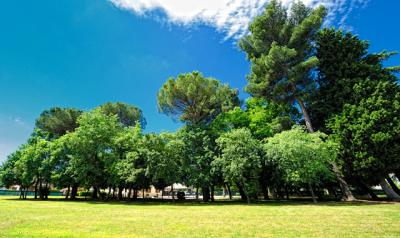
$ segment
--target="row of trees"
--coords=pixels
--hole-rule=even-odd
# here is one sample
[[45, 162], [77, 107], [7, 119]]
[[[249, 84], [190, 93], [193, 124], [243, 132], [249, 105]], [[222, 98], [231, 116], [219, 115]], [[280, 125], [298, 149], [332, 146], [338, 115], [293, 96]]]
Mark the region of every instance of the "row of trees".
[[42, 113], [36, 122], [36, 128], [29, 140], [10, 156], [0, 169], [1, 182], [7, 186], [18, 184], [23, 191], [31, 186], [35, 186], [35, 197], [46, 198], [50, 184], [63, 188], [68, 188], [68, 197], [75, 199], [79, 187], [93, 190], [93, 198], [98, 198], [101, 190], [109, 192], [103, 196], [122, 198], [122, 191], [128, 191], [128, 198], [137, 197], [137, 191], [153, 186], [162, 189], [175, 183], [181, 183], [200, 189], [204, 201], [213, 200], [214, 190], [223, 187], [230, 191], [231, 187], [237, 188], [243, 200], [249, 201], [263, 196], [267, 200], [270, 196], [283, 197], [308, 191], [314, 200], [326, 188], [330, 194], [341, 196], [345, 200], [353, 200], [352, 188], [376, 198], [370, 187], [379, 184], [391, 199], [400, 199], [400, 193], [392, 177], [400, 174], [400, 88], [395, 74], [400, 67], [383, 67], [383, 62], [394, 53], [388, 52], [374, 54], [368, 53], [368, 43], [351, 34], [333, 29], [320, 29], [326, 13], [325, 8], [310, 9], [299, 2], [286, 9], [279, 1], [271, 1], [264, 13], [254, 19], [249, 28], [250, 34], [240, 40], [239, 47], [246, 53], [251, 65], [246, 91], [252, 96], [243, 103], [238, 99], [238, 91], [212, 78], [208, 78], [197, 72], [182, 74], [175, 78], [168, 79], [157, 94], [159, 111], [186, 124], [175, 133], [146, 134], [142, 132], [146, 122], [140, 109], [123, 103], [108, 103], [87, 112], [74, 109], [53, 108]]

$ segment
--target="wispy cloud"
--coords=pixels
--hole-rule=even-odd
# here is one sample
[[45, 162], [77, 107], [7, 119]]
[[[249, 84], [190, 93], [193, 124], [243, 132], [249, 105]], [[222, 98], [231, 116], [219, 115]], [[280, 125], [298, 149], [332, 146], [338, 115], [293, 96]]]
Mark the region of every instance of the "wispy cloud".
[[[216, 28], [217, 30], [226, 34], [226, 38], [232, 38], [236, 39], [246, 34], [248, 25], [253, 18], [261, 12], [269, 0], [108, 0], [116, 6], [123, 9], [129, 10], [141, 16], [153, 17], [159, 20], [166, 21], [171, 23], [189, 26], [193, 24], [205, 24]], [[327, 19], [326, 24], [344, 26], [349, 14], [357, 7], [364, 6], [370, 0], [301, 0], [307, 5], [313, 7], [323, 4], [328, 8], [329, 12]], [[296, 0], [281, 0], [285, 5], [289, 5]], [[160, 10], [166, 15], [163, 16], [152, 14]]]

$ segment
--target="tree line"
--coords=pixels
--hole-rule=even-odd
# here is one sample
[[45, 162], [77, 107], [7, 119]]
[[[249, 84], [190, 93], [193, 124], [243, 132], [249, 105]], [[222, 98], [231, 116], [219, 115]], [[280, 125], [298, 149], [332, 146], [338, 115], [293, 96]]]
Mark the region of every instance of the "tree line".
[[239, 48], [245, 52], [251, 65], [245, 90], [252, 96], [244, 101], [238, 99], [238, 90], [196, 71], [179, 75], [166, 81], [157, 94], [159, 111], [185, 124], [174, 133], [143, 133], [147, 121], [138, 107], [122, 103], [107, 103], [89, 111], [67, 108], [52, 108], [43, 112], [36, 121], [34, 130], [28, 141], [11, 154], [0, 168], [1, 183], [6, 186], [21, 185], [21, 198], [26, 198], [26, 191], [30, 186], [35, 188], [35, 198], [47, 199], [50, 184], [60, 188], [68, 188], [67, 197], [76, 199], [78, 188], [92, 188], [92, 198], [123, 198], [123, 191], [128, 191], [127, 199], [136, 198], [139, 191], [152, 185], [161, 190], [176, 183], [192, 186], [201, 192], [204, 201], [213, 200], [217, 188], [236, 189], [244, 201], [284, 197], [306, 191], [316, 200], [325, 188], [330, 194], [348, 201], [354, 200], [353, 190], [377, 198], [371, 187], [379, 184], [390, 199], [400, 199], [400, 192], [393, 178], [400, 175], [400, 89], [396, 75], [400, 67], [384, 67], [384, 61], [396, 53], [391, 52], [369, 53], [369, 43], [348, 32], [331, 28], [321, 28], [327, 10], [323, 7], [312, 9], [297, 1], [288, 9], [278, 1], [272, 0], [266, 7], [264, 12], [253, 20], [249, 27], [249, 33], [239, 41]]

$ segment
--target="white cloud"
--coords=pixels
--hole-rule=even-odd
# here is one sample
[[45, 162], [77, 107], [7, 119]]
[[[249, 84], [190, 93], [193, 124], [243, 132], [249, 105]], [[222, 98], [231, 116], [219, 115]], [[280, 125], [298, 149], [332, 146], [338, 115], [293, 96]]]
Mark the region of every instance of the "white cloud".
[[[175, 24], [188, 25], [196, 23], [201, 23], [209, 25], [226, 34], [226, 38], [238, 38], [245, 34], [249, 23], [256, 15], [260, 13], [265, 5], [270, 0], [109, 0], [116, 6], [123, 9], [129, 10], [139, 15], [146, 16], [156, 16], [151, 14], [155, 11], [160, 10], [166, 14], [164, 20]], [[307, 5], [313, 7], [322, 4], [326, 6], [329, 10], [329, 14], [327, 18], [327, 24], [331, 24], [334, 22], [338, 25], [343, 26], [349, 14], [355, 7], [364, 6], [370, 0], [301, 0]], [[281, 0], [285, 5], [289, 5], [295, 0]]]

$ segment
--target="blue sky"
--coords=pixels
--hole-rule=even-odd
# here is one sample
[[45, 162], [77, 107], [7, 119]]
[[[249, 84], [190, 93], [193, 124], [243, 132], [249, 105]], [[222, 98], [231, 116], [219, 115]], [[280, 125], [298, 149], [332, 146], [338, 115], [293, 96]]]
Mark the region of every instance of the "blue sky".
[[[254, 0], [257, 4], [240, 6], [246, 17], [232, 17], [219, 7], [200, 12], [206, 16], [201, 16], [196, 12], [188, 14], [175, 6], [158, 4], [156, 0], [152, 0], [153, 5], [142, 4], [140, 0], [49, 0], [37, 1], [28, 0], [24, 1], [1, 1], [0, 11], [0, 161], [27, 139], [33, 128], [35, 118], [44, 110], [54, 106], [78, 108], [88, 110], [109, 101], [120, 101], [136, 105], [142, 109], [147, 120], [147, 131], [175, 130], [180, 125], [169, 118], [157, 112], [156, 101], [156, 93], [166, 79], [179, 73], [197, 70], [240, 89], [242, 99], [246, 96], [242, 90], [246, 83], [245, 79], [249, 66], [244, 54], [235, 47], [236, 38], [245, 33], [243, 26], [255, 13], [250, 8], [259, 5], [261, 1]], [[379, 1], [349, 0], [345, 5], [335, 6], [335, 0], [325, 0], [331, 7], [330, 24], [350, 29], [364, 39], [371, 40], [371, 51], [390, 50], [400, 50], [399, 15], [400, 1], [396, 0]], [[400, 57], [396, 56], [387, 63], [393, 65], [400, 65]]]

